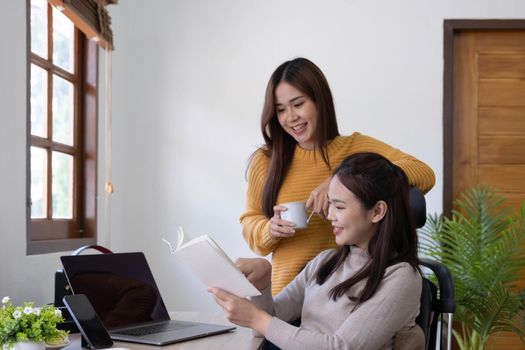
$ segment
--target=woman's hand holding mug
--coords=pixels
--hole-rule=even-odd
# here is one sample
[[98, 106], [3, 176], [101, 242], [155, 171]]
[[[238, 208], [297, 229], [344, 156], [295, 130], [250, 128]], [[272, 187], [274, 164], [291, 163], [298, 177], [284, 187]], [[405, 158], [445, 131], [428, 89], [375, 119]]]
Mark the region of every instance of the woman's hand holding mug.
[[287, 211], [289, 209], [281, 205], [276, 205], [278, 206], [274, 206], [274, 216], [270, 220], [270, 229], [269, 227], [270, 235], [274, 238], [279, 238], [292, 237], [295, 233], [295, 225], [293, 222], [281, 219], [281, 212]]

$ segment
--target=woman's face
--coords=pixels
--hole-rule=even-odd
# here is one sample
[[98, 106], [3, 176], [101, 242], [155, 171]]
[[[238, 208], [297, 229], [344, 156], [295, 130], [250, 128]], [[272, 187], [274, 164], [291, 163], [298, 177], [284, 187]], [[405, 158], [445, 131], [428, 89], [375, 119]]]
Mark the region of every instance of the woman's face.
[[331, 221], [336, 244], [340, 246], [345, 245], [354, 245], [365, 250], [376, 229], [377, 223], [373, 208], [369, 210], [365, 209], [358, 198], [340, 182], [338, 176], [334, 176], [331, 181], [329, 186], [328, 195], [329, 209], [327, 218]]
[[276, 86], [275, 93], [275, 108], [279, 123], [286, 132], [293, 137], [301, 148], [308, 150], [313, 150], [315, 145], [315, 132], [317, 124], [317, 109], [315, 103], [305, 94], [290, 84], [283, 81]]

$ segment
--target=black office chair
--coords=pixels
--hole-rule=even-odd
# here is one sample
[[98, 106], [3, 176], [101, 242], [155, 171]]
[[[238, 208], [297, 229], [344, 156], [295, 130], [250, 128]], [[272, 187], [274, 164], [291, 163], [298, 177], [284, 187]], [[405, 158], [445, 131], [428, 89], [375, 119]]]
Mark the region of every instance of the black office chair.
[[[55, 271], [55, 280], [54, 301], [53, 305], [56, 307], [60, 307], [65, 308], [62, 300], [65, 295], [70, 295], [71, 293], [69, 283], [62, 268]], [[112, 251], [102, 246], [96, 245], [86, 245], [81, 247], [74, 251], [71, 255], [80, 255], [84, 251], [88, 249], [93, 249], [98, 251], [104, 254], [112, 253]]]
[[[422, 328], [425, 335], [425, 350], [437, 349], [437, 344], [439, 344], [439, 349], [451, 349], [452, 323], [452, 315], [455, 310], [455, 295], [452, 277], [446, 266], [436, 261], [422, 257], [420, 260], [421, 265], [431, 270], [435, 276], [437, 281], [437, 286], [423, 275], [422, 295], [420, 301], [420, 313], [415, 322]], [[423, 227], [426, 221], [426, 203], [423, 195], [416, 187], [411, 187], [409, 194], [410, 207], [414, 216], [414, 221], [417, 228]], [[442, 328], [441, 333], [437, 333], [440, 323]]]

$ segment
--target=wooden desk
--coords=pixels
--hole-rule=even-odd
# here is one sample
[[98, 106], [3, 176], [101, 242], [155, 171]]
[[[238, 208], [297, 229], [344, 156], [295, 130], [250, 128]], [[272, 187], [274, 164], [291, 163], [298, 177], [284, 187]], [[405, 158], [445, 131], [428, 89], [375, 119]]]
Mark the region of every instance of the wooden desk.
[[[247, 328], [237, 326], [235, 330], [225, 333], [205, 337], [173, 344], [167, 345], [161, 347], [127, 342], [115, 342], [113, 347], [117, 348], [127, 348], [133, 350], [150, 350], [154, 349], [171, 350], [206, 350], [225, 349], [248, 350], [256, 350], [262, 342], [263, 338], [255, 337], [252, 334], [252, 330]], [[232, 324], [226, 319], [222, 313], [186, 312], [170, 312], [170, 317], [175, 320], [190, 321], [230, 325]], [[71, 344], [63, 350], [80, 349], [80, 334], [70, 334]]]

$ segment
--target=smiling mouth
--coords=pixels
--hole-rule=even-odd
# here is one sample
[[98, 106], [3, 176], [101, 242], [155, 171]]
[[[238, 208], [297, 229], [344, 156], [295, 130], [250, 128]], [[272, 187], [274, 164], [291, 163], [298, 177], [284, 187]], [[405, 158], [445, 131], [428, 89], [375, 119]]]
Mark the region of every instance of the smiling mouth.
[[336, 236], [340, 234], [341, 232], [342, 234], [343, 228], [341, 227], [333, 226], [332, 229], [335, 236], [336, 234]]
[[306, 122], [292, 127], [290, 128], [295, 132], [299, 132], [306, 128], [307, 123]]

